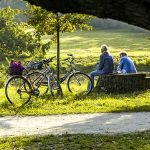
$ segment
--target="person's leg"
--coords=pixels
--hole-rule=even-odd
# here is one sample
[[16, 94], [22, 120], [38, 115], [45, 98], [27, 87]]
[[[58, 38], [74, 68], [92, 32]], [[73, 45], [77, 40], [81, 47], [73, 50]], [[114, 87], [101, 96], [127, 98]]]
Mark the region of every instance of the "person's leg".
[[89, 82], [88, 87], [88, 91], [92, 85], [92, 88], [94, 88], [94, 78], [95, 76], [99, 76], [99, 75], [103, 74], [102, 70], [94, 70], [96, 71], [92, 71], [89, 76], [91, 78], [92, 84], [91, 86]]

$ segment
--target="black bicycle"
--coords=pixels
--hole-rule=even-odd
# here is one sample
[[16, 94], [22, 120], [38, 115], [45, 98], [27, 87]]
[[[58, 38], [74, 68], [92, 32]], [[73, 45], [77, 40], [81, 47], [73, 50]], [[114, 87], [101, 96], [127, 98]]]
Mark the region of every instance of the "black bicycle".
[[[11, 104], [19, 106], [23, 105], [29, 102], [31, 98], [31, 96], [38, 96], [43, 94], [47, 92], [49, 88], [52, 96], [57, 97], [59, 96], [62, 97], [63, 93], [60, 85], [59, 82], [54, 74], [54, 70], [49, 67], [48, 67], [42, 72], [36, 72], [38, 71], [32, 72], [30, 73], [25, 76], [14, 75], [7, 80], [5, 88], [5, 93], [8, 100]], [[48, 64], [56, 57], [52, 57], [52, 58], [43, 60], [39, 63], [42, 63], [48, 66]]]
[[[82, 95], [86, 95], [90, 93], [92, 89], [92, 82], [90, 77], [85, 73], [77, 70], [76, 67], [75, 63], [74, 62], [75, 58], [74, 58], [73, 54], [68, 54], [68, 58], [67, 58], [63, 60], [67, 63], [68, 67], [67, 71], [64, 76], [60, 78], [60, 83], [63, 83], [67, 78], [67, 84], [68, 90], [72, 93]], [[90, 88], [88, 90], [88, 84], [90, 84]]]

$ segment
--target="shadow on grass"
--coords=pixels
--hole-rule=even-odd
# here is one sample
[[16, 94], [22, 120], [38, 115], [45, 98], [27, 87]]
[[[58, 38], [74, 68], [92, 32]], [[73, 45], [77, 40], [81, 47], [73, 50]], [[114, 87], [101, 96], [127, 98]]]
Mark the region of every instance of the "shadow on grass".
[[149, 145], [150, 131], [145, 131], [147, 132], [135, 133], [126, 134], [110, 135], [105, 135], [85, 134], [77, 134], [73, 135], [69, 134], [61, 135], [52, 136], [54, 135], [42, 136], [23, 137], [7, 138], [3, 139], [2, 147], [4, 145], [5, 147], [5, 143], [9, 143], [10, 149], [16, 148], [16, 149], [21, 147], [21, 149], [43, 149], [47, 150], [56, 149], [65, 149], [72, 150], [83, 149], [87, 150], [94, 149], [99, 149], [104, 150], [109, 149], [113, 150], [120, 149], [132, 149], [132, 150], [136, 149], [140, 149], [144, 150], [148, 149]]
[[89, 95], [85, 96], [81, 96], [80, 98], [87, 98], [87, 97], [94, 100], [94, 99], [101, 98], [102, 99], [107, 97], [110, 98], [108, 97], [113, 98], [119, 98], [120, 99], [122, 97], [130, 98], [134, 98], [138, 97], [138, 96], [146, 93], [148, 91], [134, 91], [136, 92], [131, 91], [124, 93], [110, 93], [97, 91], [93, 90]]

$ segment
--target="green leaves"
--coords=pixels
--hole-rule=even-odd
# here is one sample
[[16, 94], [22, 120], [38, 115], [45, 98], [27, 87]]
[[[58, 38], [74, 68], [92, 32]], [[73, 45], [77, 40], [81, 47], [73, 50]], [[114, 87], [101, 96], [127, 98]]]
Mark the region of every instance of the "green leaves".
[[24, 22], [20, 22], [16, 20], [16, 16], [22, 13], [20, 10], [16, 9], [12, 9], [9, 7], [1, 9], [0, 10], [0, 52], [1, 54], [5, 54], [18, 55], [23, 53], [24, 52], [31, 54], [34, 54], [35, 51], [38, 51], [39, 47], [40, 47], [41, 43], [40, 39], [37, 37], [31, 32], [26, 32], [27, 28], [31, 28], [28, 24]]
[[[28, 9], [25, 11], [9, 8], [11, 7], [0, 9], [0, 53], [6, 54], [19, 55], [25, 52], [29, 54], [39, 53], [46, 54], [46, 52], [55, 41], [56, 43], [56, 37], [57, 25], [59, 24], [60, 28], [60, 32], [73, 32], [78, 29], [83, 30], [89, 30], [93, 29], [88, 24], [92, 18], [92, 16], [77, 14], [63, 14], [57, 18], [57, 15], [51, 12], [49, 12], [39, 7], [28, 5]], [[24, 14], [27, 18], [27, 22], [22, 22], [15, 18], [20, 14]], [[42, 43], [42, 36], [44, 35], [51, 35], [51, 37], [48, 43]], [[30, 28], [34, 29], [33, 31], [29, 32], [26, 31]]]
[[58, 19], [57, 16], [58, 15], [53, 13], [45, 10], [40, 7], [32, 6], [29, 7], [31, 8], [27, 10], [25, 14], [26, 14], [28, 19], [28, 23], [35, 28], [36, 31], [35, 32], [36, 36], [42, 37], [41, 36], [46, 34], [53, 35], [51, 39], [52, 40], [53, 38], [53, 42], [56, 35], [57, 27], [58, 23], [60, 27], [60, 32], [73, 32], [78, 29], [83, 30], [92, 30], [92, 26], [90, 26], [88, 25], [91, 20], [94, 17], [92, 16], [80, 14], [61, 14]]

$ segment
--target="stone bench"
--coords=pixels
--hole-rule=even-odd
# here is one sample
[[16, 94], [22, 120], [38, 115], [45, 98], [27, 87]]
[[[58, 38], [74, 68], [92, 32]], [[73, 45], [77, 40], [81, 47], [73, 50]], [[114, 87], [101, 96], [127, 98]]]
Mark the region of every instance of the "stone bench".
[[142, 90], [150, 89], [150, 77], [146, 77], [146, 73], [137, 73], [135, 74], [115, 74], [103, 75], [99, 76], [95, 89], [97, 91], [101, 91], [112, 92], [119, 93], [130, 92]]

